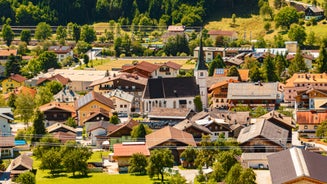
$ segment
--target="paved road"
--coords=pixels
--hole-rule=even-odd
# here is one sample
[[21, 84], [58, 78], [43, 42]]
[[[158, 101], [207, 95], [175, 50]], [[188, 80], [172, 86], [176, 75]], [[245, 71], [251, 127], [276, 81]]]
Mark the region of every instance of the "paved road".
[[194, 183], [194, 180], [199, 171], [196, 169], [188, 169], [182, 170], [177, 167], [179, 166], [174, 166], [174, 169], [177, 169], [178, 171], [181, 175], [182, 176], [186, 179], [188, 183]]

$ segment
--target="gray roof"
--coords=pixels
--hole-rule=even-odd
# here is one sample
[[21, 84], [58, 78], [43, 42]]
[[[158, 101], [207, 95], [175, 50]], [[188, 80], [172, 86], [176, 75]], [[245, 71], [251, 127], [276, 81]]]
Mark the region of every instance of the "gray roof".
[[293, 180], [299, 178], [305, 177], [320, 181], [322, 183], [327, 183], [327, 176], [326, 172], [327, 168], [327, 157], [322, 155], [294, 147], [293, 148], [286, 150], [267, 156], [269, 165], [270, 172], [273, 184], [278, 184], [288, 182]]
[[186, 119], [182, 121], [175, 125], [174, 128], [176, 128], [180, 130], [184, 130], [183, 131], [188, 128], [190, 127], [194, 127], [194, 128], [206, 133], [211, 134], [211, 131], [206, 127], [202, 126], [190, 121], [191, 120]]
[[103, 94], [104, 96], [108, 98], [115, 97], [116, 97], [131, 103], [133, 101], [134, 97], [134, 96], [124, 91], [117, 89], [110, 91], [107, 93]]
[[260, 136], [273, 142], [281, 146], [286, 146], [287, 141], [288, 137], [288, 130], [287, 130], [276, 125], [264, 119], [257, 119], [256, 123], [242, 129], [237, 140], [239, 142], [242, 144], [246, 142], [250, 141], [255, 138]]
[[276, 83], [229, 83], [228, 86], [228, 92], [227, 99], [235, 99], [239, 100], [246, 99], [277, 99], [278, 89], [278, 82], [274, 82]]

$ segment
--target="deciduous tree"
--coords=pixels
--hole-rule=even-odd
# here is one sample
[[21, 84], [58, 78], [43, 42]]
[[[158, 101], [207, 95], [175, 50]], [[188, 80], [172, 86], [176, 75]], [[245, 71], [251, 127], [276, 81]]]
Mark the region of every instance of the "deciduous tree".
[[144, 141], [145, 140], [145, 136], [150, 133], [151, 133], [151, 129], [147, 126], [149, 125], [145, 125], [141, 123], [138, 125], [133, 127], [131, 134], [132, 138], [137, 138], [135, 139]]
[[12, 41], [13, 41], [14, 37], [14, 32], [12, 30], [10, 25], [8, 24], [4, 24], [2, 27], [2, 37], [8, 47], [10, 46]]
[[136, 153], [132, 155], [133, 156], [129, 159], [129, 163], [128, 172], [131, 173], [137, 173], [141, 175], [147, 174], [146, 173], [146, 168], [148, 164], [147, 163], [147, 159], [145, 155], [140, 153]]
[[276, 27], [280, 27], [280, 25], [283, 29], [287, 29], [288, 30], [293, 23], [298, 23], [299, 17], [296, 10], [292, 7], [287, 7], [289, 6], [281, 8], [281, 10], [276, 14], [274, 18], [276, 25]]
[[155, 175], [159, 175], [161, 176], [161, 180], [163, 183], [164, 179], [164, 168], [171, 167], [173, 167], [174, 162], [174, 158], [170, 150], [168, 149], [154, 149], [156, 150], [152, 150], [150, 156], [148, 165], [147, 170], [148, 173], [151, 178]]
[[306, 33], [304, 27], [301, 26], [297, 24], [292, 24], [289, 31], [288, 32], [288, 36], [291, 40], [296, 41], [297, 41], [299, 45], [303, 45], [303, 44], [306, 39]]
[[16, 97], [15, 103], [14, 103], [16, 108], [14, 112], [16, 115], [20, 116], [21, 119], [26, 125], [31, 118], [32, 118], [34, 110], [35, 105], [33, 97], [28, 93], [27, 94], [21, 93]]
[[44, 22], [39, 22], [37, 26], [35, 32], [35, 38], [42, 41], [47, 39], [51, 36], [52, 32], [52, 30], [49, 24], [48, 24]]
[[317, 61], [317, 69], [318, 73], [320, 73], [327, 72], [327, 52], [324, 44], [322, 44], [320, 48], [319, 54], [319, 58], [318, 56], [316, 63]]

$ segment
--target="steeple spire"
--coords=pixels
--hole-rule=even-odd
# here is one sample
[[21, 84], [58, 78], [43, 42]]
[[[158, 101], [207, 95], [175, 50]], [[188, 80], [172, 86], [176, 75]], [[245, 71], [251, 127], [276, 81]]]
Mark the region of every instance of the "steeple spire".
[[198, 53], [198, 57], [196, 65], [195, 70], [206, 70], [208, 69], [205, 63], [204, 57], [203, 53], [204, 55], [202, 44], [202, 31], [200, 34], [200, 44]]

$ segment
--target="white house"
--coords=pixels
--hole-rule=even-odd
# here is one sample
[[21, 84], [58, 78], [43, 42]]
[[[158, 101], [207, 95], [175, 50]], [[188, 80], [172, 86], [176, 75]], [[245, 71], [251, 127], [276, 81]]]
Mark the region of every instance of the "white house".
[[110, 98], [113, 102], [115, 107], [115, 111], [119, 113], [125, 113], [129, 114], [131, 111], [132, 103], [134, 99], [134, 96], [126, 92], [119, 89], [114, 89], [116, 90], [109, 91], [108, 93], [104, 93], [103, 95], [108, 98]]
[[14, 137], [11, 132], [11, 128], [9, 123], [14, 120], [12, 110], [11, 112], [11, 108], [3, 107], [5, 108], [0, 108], [0, 158], [6, 158], [10, 157], [11, 158], [13, 157]]
[[69, 46], [50, 46], [48, 49], [48, 51], [54, 52], [57, 56], [58, 62], [60, 62], [64, 60], [65, 59], [70, 56], [71, 57], [73, 57], [73, 49]]

